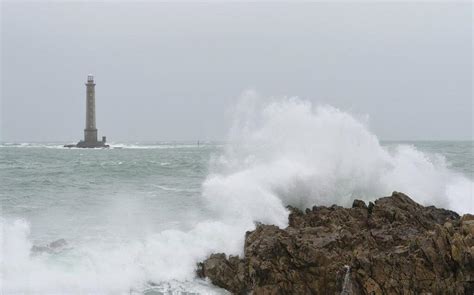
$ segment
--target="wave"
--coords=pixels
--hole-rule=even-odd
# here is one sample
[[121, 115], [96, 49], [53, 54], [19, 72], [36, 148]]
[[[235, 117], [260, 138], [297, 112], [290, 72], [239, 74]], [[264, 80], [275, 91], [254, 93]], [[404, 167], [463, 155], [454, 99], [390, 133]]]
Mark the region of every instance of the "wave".
[[296, 98], [288, 98], [264, 102], [253, 92], [246, 94], [236, 109], [236, 114], [229, 141], [233, 142], [222, 155], [214, 159], [214, 173], [204, 182], [204, 196], [215, 210], [236, 216], [245, 215], [250, 219], [282, 225], [286, 224], [285, 206], [290, 205], [302, 208], [318, 205], [336, 204], [349, 207], [354, 198], [370, 201], [381, 196], [388, 195], [395, 190], [405, 192], [424, 205], [435, 205], [463, 213], [474, 211], [472, 180], [450, 169], [444, 156], [436, 154], [426, 154], [409, 145], [400, 145], [390, 151], [382, 146], [376, 136], [370, 132], [367, 123], [349, 114], [331, 106], [313, 106], [310, 102]]
[[0, 148], [41, 148], [58, 149], [62, 149], [64, 148], [64, 144], [52, 143], [2, 143], [1, 145], [0, 143]]
[[256, 221], [285, 227], [287, 223], [287, 204], [303, 208], [314, 205], [338, 204], [349, 207], [354, 197], [369, 201], [397, 190], [408, 194], [422, 204], [444, 207], [463, 213], [474, 212], [472, 180], [449, 169], [446, 159], [440, 155], [423, 153], [410, 145], [400, 145], [389, 150], [383, 147], [364, 121], [331, 106], [313, 106], [310, 102], [296, 98], [264, 101], [254, 92], [245, 93], [236, 109], [234, 123], [229, 136], [229, 143], [222, 153], [211, 160], [210, 173], [202, 185], [202, 204], [213, 213], [213, 219], [203, 213], [202, 220], [189, 231], [169, 230], [148, 234], [145, 238], [116, 244], [77, 242], [69, 252], [30, 256], [31, 245], [28, 222], [21, 220], [1, 220], [0, 244], [3, 248], [0, 263], [3, 267], [0, 280], [6, 293], [21, 292], [41, 293], [45, 294], [62, 293], [130, 294], [147, 286], [151, 282], [160, 286], [170, 286], [171, 290], [216, 294], [224, 292], [195, 278], [194, 270], [197, 262], [214, 252], [224, 252], [236, 255], [242, 254], [245, 231], [253, 229]]
[[[121, 244], [112, 245], [103, 243], [99, 240], [94, 243], [71, 243], [68, 251], [60, 253], [46, 253], [31, 255], [32, 242], [29, 238], [30, 226], [27, 221], [0, 219], [2, 230], [0, 237], [2, 248], [0, 280], [0, 290], [6, 294], [18, 293], [37, 294], [135, 294], [148, 289], [167, 289], [178, 294], [183, 290], [205, 294], [223, 294], [222, 290], [195, 278], [193, 271], [196, 262], [204, 257], [208, 252], [223, 248], [231, 234], [222, 224], [210, 222], [202, 222], [189, 232], [174, 230], [168, 230], [148, 236], [142, 240], [136, 240]], [[212, 235], [217, 238], [207, 240]]]
[[168, 143], [152, 144], [132, 144], [114, 143], [110, 143], [112, 149], [179, 149], [194, 148], [198, 148], [197, 144], [172, 144]]
[[190, 189], [182, 188], [172, 187], [161, 185], [157, 185], [155, 184], [151, 186], [153, 186], [160, 189], [165, 191], [182, 192], [199, 192], [199, 190], [197, 189]]
[[[223, 145], [214, 143], [206, 142], [208, 143], [200, 143], [199, 146], [195, 143], [192, 144], [188, 143], [163, 143], [149, 144], [139, 143], [135, 144], [119, 143], [110, 143], [110, 149], [183, 149], [203, 147], [210, 146], [216, 146]], [[73, 148], [65, 148], [64, 144], [54, 143], [0, 143], [0, 148], [38, 148], [61, 149], [72, 149], [85, 150], [85, 149], [72, 147]], [[86, 149], [87, 150], [102, 150], [100, 149]]]

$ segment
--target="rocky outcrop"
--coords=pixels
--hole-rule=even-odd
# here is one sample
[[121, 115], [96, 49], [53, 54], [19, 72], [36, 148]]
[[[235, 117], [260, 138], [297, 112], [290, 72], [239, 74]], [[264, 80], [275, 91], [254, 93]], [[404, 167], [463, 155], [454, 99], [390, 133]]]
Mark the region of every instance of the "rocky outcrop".
[[402, 193], [394, 192], [392, 196], [379, 199], [366, 205], [363, 201], [355, 200], [352, 208], [316, 206], [303, 212], [290, 207], [289, 225], [285, 230], [272, 225], [257, 225], [256, 229], [246, 233], [244, 257], [228, 257], [224, 254], [214, 254], [198, 265], [198, 276], [209, 278], [214, 284], [237, 294], [251, 293], [256, 294], [474, 294], [474, 215], [467, 214], [461, 217], [454, 212], [433, 207], [423, 207]]

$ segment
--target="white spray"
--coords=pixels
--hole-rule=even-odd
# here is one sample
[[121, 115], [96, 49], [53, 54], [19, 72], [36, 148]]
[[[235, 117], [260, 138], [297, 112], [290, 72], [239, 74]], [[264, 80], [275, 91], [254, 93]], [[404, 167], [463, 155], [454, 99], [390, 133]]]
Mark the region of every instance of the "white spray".
[[55, 256], [46, 255], [30, 256], [29, 224], [25, 221], [10, 221], [1, 219], [0, 289], [7, 293], [71, 294], [80, 293], [109, 294], [128, 294], [131, 289], [141, 289], [146, 282], [182, 282], [188, 291], [210, 293], [215, 292], [195, 279], [195, 264], [213, 252], [225, 252], [229, 254], [242, 254], [244, 232], [254, 227], [254, 222], [259, 221], [284, 227], [287, 223], [286, 205], [303, 207], [336, 204], [348, 206], [354, 198], [369, 200], [389, 194], [395, 190], [405, 192], [422, 204], [441, 206], [461, 212], [473, 212], [472, 181], [450, 170], [442, 157], [427, 155], [410, 146], [400, 146], [392, 151], [383, 148], [365, 124], [349, 114], [329, 106], [314, 106], [308, 102], [297, 98], [263, 101], [254, 93], [244, 95], [237, 108], [235, 121], [230, 133], [229, 144], [221, 155], [212, 160], [212, 173], [204, 180], [202, 197], [204, 202], [218, 217], [212, 220], [205, 216], [191, 231], [168, 230], [148, 235], [144, 238], [118, 244], [88, 243], [73, 245], [73, 249]]

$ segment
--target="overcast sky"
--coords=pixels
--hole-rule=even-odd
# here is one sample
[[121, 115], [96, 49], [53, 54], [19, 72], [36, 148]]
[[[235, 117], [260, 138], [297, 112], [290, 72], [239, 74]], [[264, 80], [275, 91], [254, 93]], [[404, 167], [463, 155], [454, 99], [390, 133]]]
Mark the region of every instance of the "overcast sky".
[[1, 14], [1, 87], [2, 111], [1, 140], [9, 142], [56, 141], [75, 142], [83, 136], [85, 113], [85, 81], [88, 73], [93, 73], [96, 79], [97, 123], [100, 135], [107, 135], [110, 141], [225, 139], [229, 125], [229, 112], [243, 90], [253, 89], [264, 96], [297, 96], [319, 103], [327, 103], [358, 115], [369, 115], [371, 129], [383, 140], [447, 139], [473, 139], [472, 58], [472, 3], [294, 3], [231, 3], [223, 4], [100, 2], [78, 3], [57, 2], [25, 3], [3, 2]]

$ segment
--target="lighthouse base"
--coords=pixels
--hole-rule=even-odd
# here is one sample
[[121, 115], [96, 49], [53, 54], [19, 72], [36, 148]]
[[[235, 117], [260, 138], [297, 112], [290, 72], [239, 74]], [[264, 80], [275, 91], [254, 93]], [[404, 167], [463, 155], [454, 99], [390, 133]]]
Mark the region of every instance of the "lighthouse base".
[[82, 141], [81, 141], [76, 144], [63, 145], [65, 146], [63, 147], [72, 148], [109, 148], [110, 146], [104, 142], [102, 141], [90, 142]]

